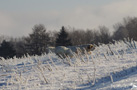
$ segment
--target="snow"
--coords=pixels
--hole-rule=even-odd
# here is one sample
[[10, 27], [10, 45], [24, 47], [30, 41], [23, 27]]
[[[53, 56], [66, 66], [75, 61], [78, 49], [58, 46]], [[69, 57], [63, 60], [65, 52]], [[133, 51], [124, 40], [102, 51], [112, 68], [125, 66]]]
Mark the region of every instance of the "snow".
[[40, 56], [25, 56], [21, 58], [17, 58], [15, 57], [12, 59], [5, 60], [5, 59], [0, 60], [0, 90], [136, 90], [137, 88], [137, 51], [136, 46], [135, 46], [137, 42], [133, 41], [132, 42], [124, 41], [126, 42], [120, 41], [119, 41], [114, 44], [103, 45], [99, 45], [91, 54], [83, 55], [75, 55], [75, 57], [71, 58], [61, 59], [57, 57], [54, 53], [46, 54], [44, 54]]

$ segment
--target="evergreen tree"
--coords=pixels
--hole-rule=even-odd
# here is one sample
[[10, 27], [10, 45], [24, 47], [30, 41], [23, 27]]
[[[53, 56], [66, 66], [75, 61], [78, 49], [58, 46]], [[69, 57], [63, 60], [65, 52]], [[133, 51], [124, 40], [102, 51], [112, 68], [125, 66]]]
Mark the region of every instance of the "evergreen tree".
[[71, 46], [72, 45], [71, 40], [72, 39], [68, 38], [68, 33], [66, 31], [64, 26], [62, 26], [62, 29], [60, 31], [56, 40], [56, 46]]
[[16, 55], [16, 51], [14, 49], [12, 44], [11, 43], [4, 40], [1, 45], [0, 48], [0, 56], [6, 58], [4, 59], [8, 58], [11, 58]]
[[50, 44], [50, 38], [48, 33], [46, 33], [46, 30], [44, 25], [40, 24], [39, 25], [35, 25], [33, 29], [33, 33], [28, 36], [30, 37], [26, 38], [26, 43], [27, 41], [26, 45], [27, 53], [31, 55], [40, 55], [46, 51], [46, 47]]

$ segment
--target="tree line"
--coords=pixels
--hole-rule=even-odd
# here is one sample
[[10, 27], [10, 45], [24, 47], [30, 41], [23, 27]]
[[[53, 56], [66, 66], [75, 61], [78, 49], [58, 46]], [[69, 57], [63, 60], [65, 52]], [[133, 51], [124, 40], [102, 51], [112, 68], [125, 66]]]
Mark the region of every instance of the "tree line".
[[111, 35], [108, 28], [104, 26], [99, 26], [99, 28], [98, 30], [94, 30], [90, 29], [86, 30], [71, 28], [67, 28], [63, 26], [61, 27], [60, 31], [48, 31], [43, 24], [34, 25], [34, 26], [32, 29], [32, 34], [31, 32], [28, 36], [19, 38], [14, 38], [1, 36], [0, 39], [0, 57], [9, 58], [11, 58], [15, 56], [17, 57], [21, 57], [28, 54], [31, 55], [40, 55], [44, 53], [45, 53], [47, 47], [50, 46], [67, 46], [87, 44], [94, 44], [98, 45], [100, 43], [108, 44], [110, 42], [114, 43], [113, 40], [122, 40], [125, 38], [127, 38], [137, 40], [137, 17], [126, 17], [128, 18], [124, 18], [122, 23], [118, 23], [114, 25], [114, 29], [115, 29], [114, 33]]

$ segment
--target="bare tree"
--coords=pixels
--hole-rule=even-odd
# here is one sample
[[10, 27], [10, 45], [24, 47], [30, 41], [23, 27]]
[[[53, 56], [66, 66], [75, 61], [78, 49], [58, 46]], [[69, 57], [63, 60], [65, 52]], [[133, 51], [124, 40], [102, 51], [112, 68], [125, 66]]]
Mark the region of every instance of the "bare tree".
[[16, 51], [16, 55], [17, 57], [21, 57], [26, 54], [27, 54], [27, 52], [25, 46], [25, 37], [21, 37], [23, 38], [15, 38], [14, 42], [13, 40], [12, 42]]
[[100, 34], [100, 42], [106, 44], [110, 42], [111, 38], [110, 33], [108, 28], [104, 26], [99, 26]]
[[129, 39], [130, 39], [134, 38], [132, 39], [137, 40], [137, 17], [128, 17], [123, 19], [123, 23], [119, 23], [116, 25], [115, 26], [115, 31], [113, 35], [113, 38], [117, 40], [129, 37]]
[[58, 32], [56, 31], [49, 31], [48, 34], [49, 32], [50, 42], [50, 46], [55, 46], [56, 42], [56, 38], [58, 37]]

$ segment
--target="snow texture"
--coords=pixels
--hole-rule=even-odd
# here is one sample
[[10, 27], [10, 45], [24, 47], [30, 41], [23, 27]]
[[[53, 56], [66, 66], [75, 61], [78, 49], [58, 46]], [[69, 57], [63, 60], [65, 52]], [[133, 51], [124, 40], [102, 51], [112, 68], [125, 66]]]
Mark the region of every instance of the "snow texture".
[[28, 55], [21, 58], [18, 58], [14, 57], [13, 59], [9, 59], [5, 60], [6, 59], [1, 58], [0, 63], [0, 90], [136, 90], [137, 88], [137, 51], [136, 46], [137, 42], [133, 41], [133, 40], [130, 42], [127, 40], [123, 41], [119, 41], [114, 43], [116, 44], [111, 44], [111, 43], [106, 45], [102, 44], [96, 47], [94, 51], [93, 50], [91, 54], [80, 55], [76, 55], [72, 58], [61, 59], [53, 53], [45, 54], [44, 54], [40, 56], [30, 56]]

